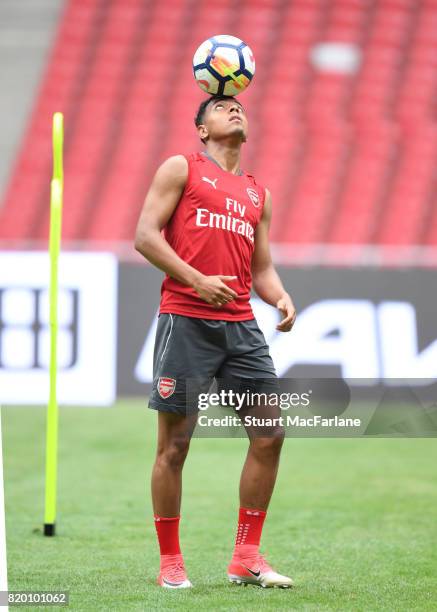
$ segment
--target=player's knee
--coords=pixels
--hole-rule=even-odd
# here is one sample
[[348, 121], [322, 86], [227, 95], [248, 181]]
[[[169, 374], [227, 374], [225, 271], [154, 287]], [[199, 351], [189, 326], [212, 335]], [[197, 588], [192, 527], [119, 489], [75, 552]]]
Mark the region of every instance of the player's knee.
[[267, 437], [261, 437], [252, 439], [251, 444], [251, 450], [257, 455], [261, 458], [265, 458], [270, 456], [276, 457], [280, 452], [283, 444], [285, 433], [282, 428], [275, 431], [271, 436]]
[[158, 448], [157, 459], [160, 462], [164, 462], [165, 464], [173, 469], [178, 469], [184, 464], [189, 448], [190, 441], [189, 438], [182, 437], [173, 439], [167, 445]]

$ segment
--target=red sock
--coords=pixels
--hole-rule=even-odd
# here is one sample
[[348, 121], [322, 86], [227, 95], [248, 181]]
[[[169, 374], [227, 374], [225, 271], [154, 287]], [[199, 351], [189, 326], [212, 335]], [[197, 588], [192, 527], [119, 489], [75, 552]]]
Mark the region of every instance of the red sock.
[[155, 515], [154, 517], [156, 530], [160, 549], [160, 555], [169, 555], [180, 554], [181, 552], [179, 544], [179, 526], [180, 516], [174, 517], [160, 517]]
[[256, 549], [259, 547], [264, 521], [266, 516], [266, 512], [262, 510], [250, 509], [240, 507], [239, 514], [238, 526], [235, 544], [235, 550], [246, 550], [239, 547], [250, 546], [252, 550]]

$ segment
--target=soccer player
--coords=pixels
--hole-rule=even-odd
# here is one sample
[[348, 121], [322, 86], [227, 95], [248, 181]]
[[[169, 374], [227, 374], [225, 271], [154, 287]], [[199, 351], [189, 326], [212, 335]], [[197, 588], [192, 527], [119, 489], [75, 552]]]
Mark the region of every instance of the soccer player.
[[[152, 475], [152, 493], [154, 516], [161, 557], [158, 585], [170, 588], [190, 588], [179, 543], [182, 470], [197, 417], [197, 407], [188, 405], [186, 397], [186, 382], [190, 377], [256, 379], [273, 379], [276, 374], [266, 341], [254, 318], [249, 299], [252, 286], [260, 298], [280, 311], [282, 318], [276, 330], [290, 332], [296, 316], [294, 305], [273, 266], [269, 250], [268, 232], [272, 213], [271, 195], [252, 176], [240, 168], [240, 150], [247, 138], [248, 122], [243, 106], [234, 97], [212, 96], [201, 103], [194, 122], [205, 148], [204, 152], [170, 157], [156, 171], [137, 225], [135, 247], [147, 260], [167, 274], [162, 285], [160, 309], [155, 343], [153, 385], [148, 407], [158, 411], [158, 430], [157, 453]], [[227, 572], [231, 582], [286, 587], [292, 586], [292, 580], [274, 571], [258, 550], [264, 521], [276, 478], [284, 431], [268, 437], [257, 436], [251, 428], [247, 428], [249, 446], [240, 481], [240, 504], [235, 549]]]

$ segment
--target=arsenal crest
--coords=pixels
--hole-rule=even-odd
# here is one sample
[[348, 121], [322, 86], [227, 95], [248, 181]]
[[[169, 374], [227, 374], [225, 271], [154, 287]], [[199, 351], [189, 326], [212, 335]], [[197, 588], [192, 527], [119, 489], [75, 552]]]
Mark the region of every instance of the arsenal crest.
[[160, 377], [158, 381], [158, 390], [159, 394], [163, 399], [167, 399], [169, 397], [174, 393], [176, 385], [176, 380], [172, 378]]
[[257, 191], [251, 188], [247, 188], [247, 192], [250, 199], [253, 205], [257, 208], [259, 207], [260, 203], [259, 196]]

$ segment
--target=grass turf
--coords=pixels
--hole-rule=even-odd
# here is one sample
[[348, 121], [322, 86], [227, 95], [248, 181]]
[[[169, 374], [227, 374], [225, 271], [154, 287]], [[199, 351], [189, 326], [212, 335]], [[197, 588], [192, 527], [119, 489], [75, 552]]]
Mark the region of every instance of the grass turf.
[[60, 426], [57, 537], [42, 537], [44, 493], [45, 410], [41, 408], [2, 408], [2, 419], [9, 590], [70, 590], [70, 610], [228, 610], [435, 610], [437, 598], [436, 485], [437, 440], [425, 439], [286, 439], [277, 485], [265, 525], [261, 549], [277, 570], [292, 575], [297, 586], [292, 590], [263, 589], [228, 584], [225, 571], [232, 550], [238, 505], [238, 479], [247, 444], [243, 439], [194, 439], [185, 468], [181, 531], [181, 540], [189, 576], [196, 587], [185, 591], [169, 591], [155, 586], [158, 561], [149, 490], [149, 479], [155, 444], [155, 412], [146, 409], [143, 401], [121, 401], [111, 409], [61, 408]]

